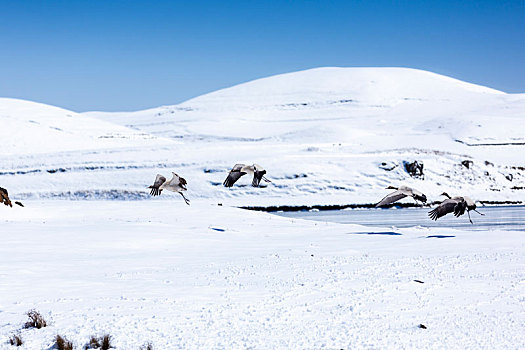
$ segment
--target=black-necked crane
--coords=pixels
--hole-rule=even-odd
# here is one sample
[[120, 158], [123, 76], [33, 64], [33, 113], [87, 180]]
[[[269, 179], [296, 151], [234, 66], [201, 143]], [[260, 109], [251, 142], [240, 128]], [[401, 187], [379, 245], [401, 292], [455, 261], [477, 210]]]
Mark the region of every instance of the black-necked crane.
[[420, 201], [426, 204], [427, 198], [422, 192], [404, 185], [399, 187], [389, 186], [385, 189], [392, 189], [397, 190], [389, 194], [383, 198], [380, 202], [376, 204], [376, 207], [379, 207], [393, 203], [403, 198], [408, 197], [412, 197], [416, 201]]
[[450, 197], [447, 192], [443, 192], [442, 195], [448, 197], [439, 206], [432, 210], [428, 214], [432, 220], [436, 220], [441, 217], [449, 213], [454, 213], [455, 216], [458, 217], [462, 215], [467, 211], [468, 217], [471, 224], [473, 224], [469, 213], [471, 210], [476, 212], [481, 215], [485, 215], [477, 211], [475, 202], [468, 196], [462, 196]]
[[178, 175], [174, 172], [172, 172], [173, 176], [171, 180], [166, 181], [166, 177], [160, 174], [157, 174], [154, 184], [148, 187], [151, 189], [150, 193], [153, 197], [161, 194], [162, 190], [166, 190], [178, 193], [180, 193], [188, 206], [190, 201], [184, 196], [183, 192], [187, 190], [186, 186], [187, 184], [186, 180]]
[[[9, 197], [8, 192], [5, 188], [0, 187], [0, 203], [4, 204], [4, 205], [12, 207], [12, 203]], [[19, 201], [15, 201], [15, 204], [20, 205], [18, 206], [24, 207], [24, 205], [20, 202]]]
[[253, 175], [252, 186], [255, 187], [259, 187], [260, 181], [263, 180], [267, 182], [272, 182], [264, 176], [266, 174], [266, 170], [261, 167], [260, 165], [256, 164], [250, 165], [240, 164], [236, 164], [229, 173], [223, 184], [226, 187], [232, 187], [237, 180], [244, 175], [248, 174]]

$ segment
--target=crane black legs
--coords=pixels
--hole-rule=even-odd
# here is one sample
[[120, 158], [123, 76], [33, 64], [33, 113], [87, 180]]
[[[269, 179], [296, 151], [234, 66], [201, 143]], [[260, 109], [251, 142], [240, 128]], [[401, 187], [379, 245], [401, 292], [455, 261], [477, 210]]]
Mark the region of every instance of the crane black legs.
[[184, 199], [186, 204], [189, 205], [190, 205], [190, 201], [186, 198], [182, 192], [177, 192], [180, 193], [183, 198]]

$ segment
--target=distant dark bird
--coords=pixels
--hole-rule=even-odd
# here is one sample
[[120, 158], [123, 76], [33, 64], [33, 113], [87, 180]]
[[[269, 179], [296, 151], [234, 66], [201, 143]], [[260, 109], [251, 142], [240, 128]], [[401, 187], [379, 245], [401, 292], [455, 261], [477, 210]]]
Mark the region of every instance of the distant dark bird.
[[393, 189], [397, 191], [391, 193], [385, 197], [378, 203], [377, 202], [376, 207], [379, 207], [393, 203], [403, 198], [407, 197], [411, 197], [415, 200], [418, 200], [426, 204], [427, 199], [425, 195], [421, 192], [415, 189], [411, 188], [407, 186], [400, 186], [399, 188], [391, 186], [389, 186], [385, 189]]
[[154, 184], [148, 187], [151, 189], [150, 193], [153, 197], [161, 194], [162, 190], [166, 190], [179, 193], [183, 198], [188, 206], [190, 201], [184, 196], [183, 192], [187, 190], [186, 186], [187, 184], [186, 180], [178, 175], [172, 171], [173, 176], [171, 180], [167, 181], [163, 175], [157, 174]]
[[471, 224], [473, 224], [469, 213], [471, 210], [476, 212], [481, 215], [485, 215], [476, 210], [477, 207], [475, 203], [470, 197], [466, 196], [461, 196], [451, 197], [444, 191], [441, 195], [448, 197], [439, 206], [432, 210], [428, 214], [432, 220], [436, 220], [441, 217], [449, 213], [454, 213], [455, 216], [458, 217], [462, 215], [467, 211], [468, 217]]
[[[9, 197], [8, 192], [5, 188], [0, 187], [0, 203], [2, 203], [8, 206], [12, 207], [12, 203]], [[24, 206], [21, 202], [17, 201], [15, 201], [15, 204], [20, 205], [18, 206], [24, 207]]]
[[229, 173], [223, 184], [226, 187], [232, 187], [237, 180], [244, 175], [248, 174], [253, 175], [252, 186], [255, 187], [259, 187], [260, 181], [263, 180], [266, 182], [272, 182], [264, 176], [266, 174], [266, 170], [259, 165], [255, 164], [251, 165], [240, 164], [236, 164]]

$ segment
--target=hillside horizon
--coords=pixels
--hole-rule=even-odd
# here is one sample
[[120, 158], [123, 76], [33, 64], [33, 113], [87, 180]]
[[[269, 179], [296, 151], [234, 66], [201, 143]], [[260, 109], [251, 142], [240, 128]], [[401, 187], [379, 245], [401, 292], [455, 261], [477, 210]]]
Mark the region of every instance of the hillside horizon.
[[[180, 104], [132, 112], [99, 112], [77, 113], [54, 107], [22, 100], [0, 99], [0, 121], [6, 133], [3, 138], [4, 152], [0, 157], [0, 181], [27, 197], [130, 199], [148, 197], [144, 190], [148, 178], [167, 167], [190, 179], [190, 190], [205, 200], [219, 199], [242, 205], [371, 203], [382, 194], [387, 183], [405, 183], [437, 196], [445, 185], [450, 192], [467, 191], [480, 200], [515, 200], [522, 197], [523, 177], [520, 149], [525, 145], [525, 94], [509, 94], [425, 71], [403, 68], [320, 68], [263, 78], [197, 97]], [[273, 181], [265, 191], [254, 191], [246, 186], [227, 192], [221, 185], [228, 169], [238, 162], [263, 164]], [[425, 163], [425, 179], [411, 178], [402, 164], [416, 160]], [[464, 161], [473, 162], [474, 168], [461, 166]], [[27, 181], [29, 175], [38, 182]]]

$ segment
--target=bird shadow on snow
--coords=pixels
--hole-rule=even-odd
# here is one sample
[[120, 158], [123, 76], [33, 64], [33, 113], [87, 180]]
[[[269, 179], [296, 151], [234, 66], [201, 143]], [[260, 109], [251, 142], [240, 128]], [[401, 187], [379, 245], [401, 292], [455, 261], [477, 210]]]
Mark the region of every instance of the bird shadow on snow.
[[393, 232], [389, 231], [390, 232], [350, 232], [346, 234], [348, 234], [371, 235], [381, 235], [398, 236], [403, 234], [397, 232]]

